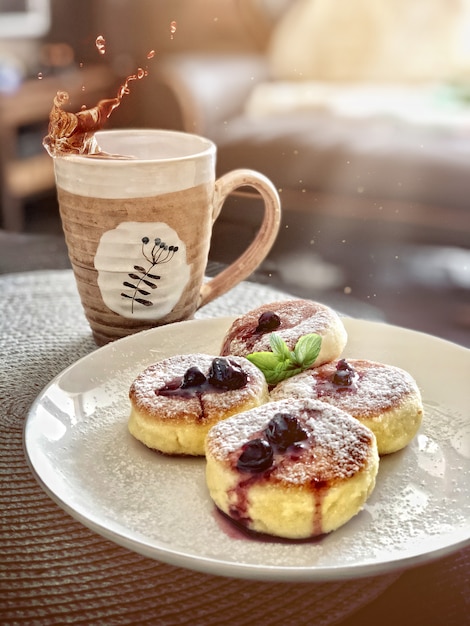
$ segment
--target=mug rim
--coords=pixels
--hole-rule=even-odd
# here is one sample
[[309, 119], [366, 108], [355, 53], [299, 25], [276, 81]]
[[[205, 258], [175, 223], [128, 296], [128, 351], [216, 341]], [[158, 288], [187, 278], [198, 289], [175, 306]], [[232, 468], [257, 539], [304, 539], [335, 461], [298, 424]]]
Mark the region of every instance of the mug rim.
[[[186, 154], [179, 156], [157, 157], [153, 158], [117, 159], [99, 159], [100, 165], [116, 167], [119, 164], [128, 166], [130, 162], [139, 163], [139, 164], [164, 162], [171, 163], [179, 162], [212, 156], [216, 153], [216, 146], [214, 142], [204, 136], [187, 132], [168, 129], [134, 128], [124, 128], [122, 129], [108, 129], [97, 131], [94, 135], [99, 146], [99, 137], [104, 135], [109, 136], [113, 135], [117, 136], [122, 135], [158, 135], [168, 137], [172, 136], [187, 140], [200, 142], [202, 148], [193, 150], [190, 154]], [[83, 163], [85, 162], [94, 163], [93, 155], [81, 154], [60, 154], [53, 157], [56, 159], [72, 161], [77, 160]]]

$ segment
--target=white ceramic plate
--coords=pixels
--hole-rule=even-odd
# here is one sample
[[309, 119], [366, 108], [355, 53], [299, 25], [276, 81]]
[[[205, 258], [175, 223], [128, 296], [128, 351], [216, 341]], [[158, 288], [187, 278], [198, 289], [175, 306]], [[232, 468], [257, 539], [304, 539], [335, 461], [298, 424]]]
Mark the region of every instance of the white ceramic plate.
[[41, 485], [59, 505], [88, 527], [119, 544], [150, 557], [179, 566], [225, 576], [284, 581], [333, 580], [383, 573], [436, 558], [470, 542], [470, 426], [469, 393], [470, 351], [437, 338], [380, 323], [345, 319], [349, 337], [346, 355], [373, 359], [403, 367], [415, 377], [422, 391], [426, 412], [420, 432], [406, 449], [381, 460], [376, 487], [364, 510], [339, 530], [314, 541], [298, 543], [251, 539], [236, 531], [216, 513], [205, 486], [203, 459], [168, 458], [145, 448], [127, 432], [128, 388], [134, 377], [147, 365], [171, 354], [201, 352], [216, 354], [231, 317], [185, 322], [140, 333], [108, 345], [78, 361], [53, 380], [33, 404], [25, 426], [25, 448], [32, 468]]

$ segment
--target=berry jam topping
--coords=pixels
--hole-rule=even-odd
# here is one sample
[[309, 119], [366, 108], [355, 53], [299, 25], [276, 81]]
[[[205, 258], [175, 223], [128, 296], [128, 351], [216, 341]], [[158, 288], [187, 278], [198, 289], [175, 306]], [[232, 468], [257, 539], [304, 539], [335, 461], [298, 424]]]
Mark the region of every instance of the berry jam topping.
[[225, 358], [217, 357], [212, 362], [208, 375], [208, 382], [215, 387], [222, 390], [233, 390], [242, 388], [247, 383], [247, 376], [246, 374], [239, 365]]
[[196, 366], [192, 366], [185, 372], [183, 376], [177, 377], [170, 381], [162, 388], [155, 390], [156, 394], [162, 396], [176, 396], [182, 398], [192, 398], [203, 393], [220, 392], [239, 389], [245, 385], [248, 379], [247, 375], [238, 364], [225, 358], [216, 357], [213, 360], [208, 372], [207, 376]]
[[237, 467], [240, 471], [251, 472], [263, 472], [271, 466], [273, 461], [273, 451], [269, 443], [265, 439], [257, 438], [246, 443], [243, 447], [242, 452], [237, 462]]
[[270, 332], [278, 328], [281, 322], [280, 318], [277, 314], [272, 311], [266, 311], [261, 314], [258, 320], [258, 325], [254, 332], [263, 333]]
[[345, 359], [341, 359], [337, 364], [336, 371], [333, 376], [332, 382], [338, 386], [350, 386], [353, 384], [355, 376], [355, 370]]
[[295, 417], [287, 413], [276, 413], [270, 421], [265, 430], [266, 439], [281, 452], [285, 451], [290, 446], [295, 443], [305, 440], [307, 438], [307, 434]]
[[180, 387], [183, 389], [194, 387], [202, 385], [206, 382], [206, 378], [202, 371], [196, 366], [192, 366], [185, 373], [182, 380]]

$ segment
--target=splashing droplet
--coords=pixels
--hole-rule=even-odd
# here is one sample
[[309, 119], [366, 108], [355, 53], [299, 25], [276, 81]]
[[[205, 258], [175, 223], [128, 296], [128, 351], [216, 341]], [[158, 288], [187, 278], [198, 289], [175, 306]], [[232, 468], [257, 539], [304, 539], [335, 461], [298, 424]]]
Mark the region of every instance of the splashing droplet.
[[95, 43], [99, 53], [102, 55], [104, 55], [106, 51], [106, 43], [105, 38], [101, 35], [100, 35], [96, 38]]
[[42, 80], [43, 78], [43, 73], [41, 72], [39, 72], [37, 76], [38, 80]]
[[151, 59], [154, 58], [155, 54], [155, 50], [151, 50], [147, 55], [147, 59]]
[[177, 25], [176, 21], [172, 21], [170, 24], [170, 32], [171, 38], [172, 40], [176, 31]]

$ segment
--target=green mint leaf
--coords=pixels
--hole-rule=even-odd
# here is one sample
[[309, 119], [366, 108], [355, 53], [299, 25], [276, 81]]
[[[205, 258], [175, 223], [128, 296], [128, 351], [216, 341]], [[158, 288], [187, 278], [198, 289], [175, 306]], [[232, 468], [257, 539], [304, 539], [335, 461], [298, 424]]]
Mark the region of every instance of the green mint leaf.
[[247, 359], [264, 372], [266, 370], [275, 370], [279, 366], [280, 362], [278, 358], [274, 353], [270, 352], [258, 352], [247, 355]]
[[258, 352], [247, 355], [246, 358], [262, 371], [268, 384], [273, 385], [283, 379], [283, 373], [285, 370], [285, 362], [279, 359], [277, 354], [270, 352]]
[[320, 352], [322, 341], [322, 336], [312, 333], [299, 338], [293, 352], [296, 364], [303, 369], [308, 369], [316, 360]]
[[285, 342], [277, 333], [272, 333], [269, 338], [271, 348], [273, 352], [277, 355], [283, 360], [291, 360], [292, 354]]
[[309, 368], [315, 361], [320, 351], [322, 338], [318, 335], [314, 334], [305, 335], [297, 341], [294, 351], [290, 351], [283, 339], [275, 333], [270, 334], [270, 344], [273, 352], [258, 352], [247, 355], [246, 358], [262, 371], [268, 384], [275, 385], [283, 380], [291, 377]]
[[295, 367], [291, 364], [286, 366], [281, 369], [279, 369], [270, 373], [270, 380], [267, 380], [268, 384], [275, 385], [282, 381], [302, 372], [303, 371], [300, 367]]

